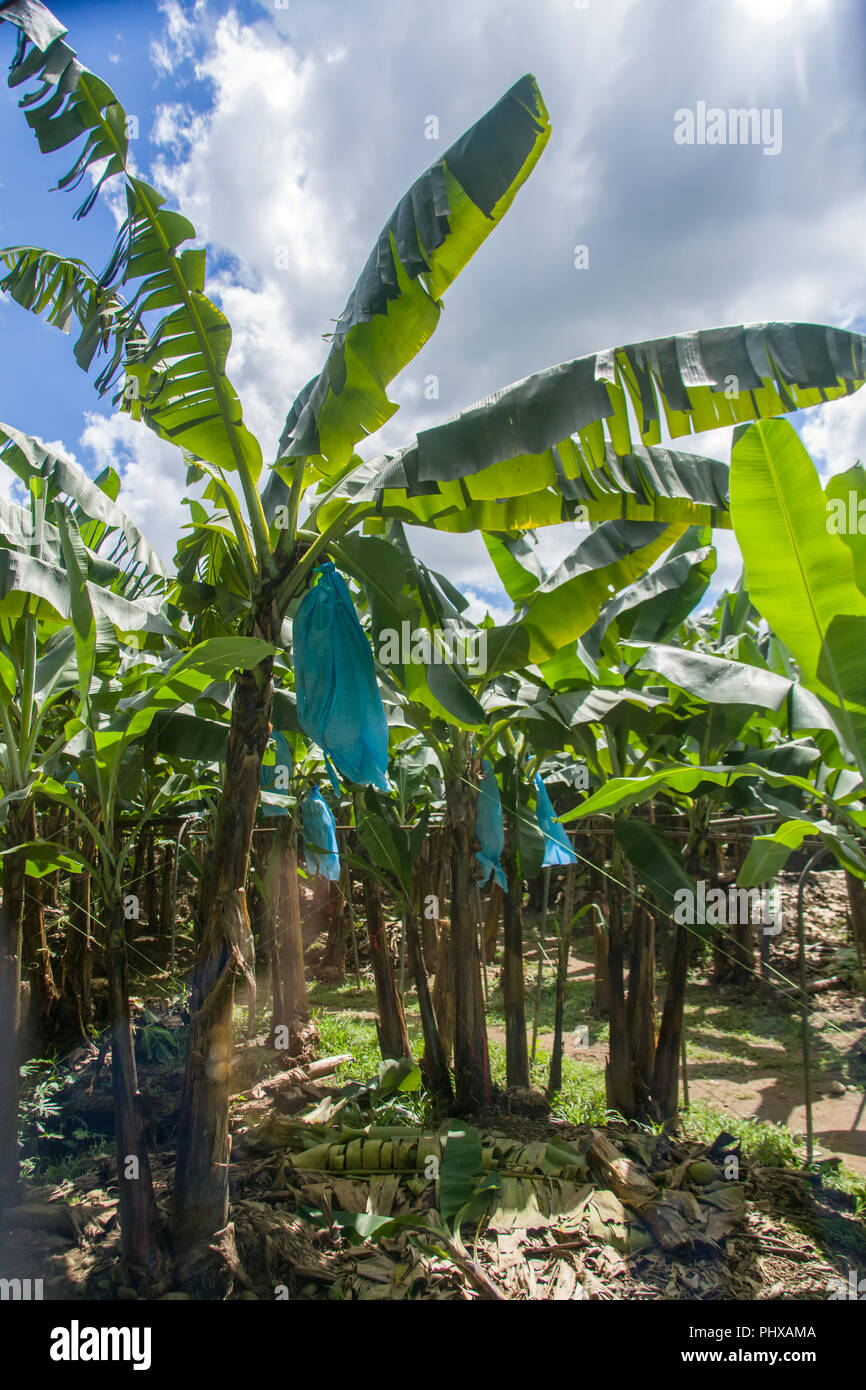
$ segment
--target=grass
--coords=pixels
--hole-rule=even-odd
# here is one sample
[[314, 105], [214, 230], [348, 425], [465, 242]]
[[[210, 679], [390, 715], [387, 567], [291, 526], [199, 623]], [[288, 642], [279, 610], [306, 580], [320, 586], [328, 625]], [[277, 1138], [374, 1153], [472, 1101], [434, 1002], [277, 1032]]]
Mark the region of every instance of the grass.
[[[770, 1066], [774, 1070], [798, 1074], [802, 1068], [800, 1017], [790, 1003], [774, 1005], [733, 1001], [719, 1002], [717, 993], [710, 986], [692, 986], [686, 1008], [686, 1026], [690, 1064], [698, 1064], [700, 1077], [733, 1079], [761, 1073], [761, 1067]], [[844, 1061], [838, 1050], [837, 1031], [830, 1025], [824, 1032], [822, 1024], [816, 1023], [812, 1030], [813, 1069], [818, 1075], [837, 1074], [844, 1069]]]
[[741, 1141], [743, 1152], [760, 1164], [780, 1167], [800, 1165], [803, 1161], [805, 1146], [798, 1136], [781, 1124], [734, 1115], [697, 1100], [680, 1118], [685, 1137], [711, 1144], [723, 1129]]
[[340, 985], [322, 983], [314, 980], [308, 987], [308, 996], [310, 1004], [314, 1009], [340, 1009], [375, 1012], [377, 1007], [375, 989], [372, 981], [366, 983], [363, 979], [360, 990], [354, 980], [348, 980]]
[[[681, 1118], [684, 1136], [710, 1144], [723, 1129], [741, 1141], [743, 1152], [759, 1164], [774, 1167], [801, 1166], [805, 1156], [805, 1145], [801, 1137], [780, 1123], [742, 1117], [697, 1100]], [[341, 1081], [373, 1077], [381, 1060], [374, 1021], [352, 1013], [346, 1006], [349, 997], [359, 995], [355, 985], [327, 991], [338, 995], [344, 1012], [334, 1014], [321, 1007], [314, 1010], [322, 1040], [322, 1054], [351, 1052], [355, 1060], [337, 1070]], [[561, 1089], [551, 1102], [552, 1116], [574, 1125], [602, 1125], [614, 1118], [607, 1109], [603, 1069], [591, 1060], [565, 1056]], [[859, 1208], [866, 1210], [866, 1177], [842, 1166], [837, 1170], [826, 1170], [822, 1176], [824, 1186], [850, 1196]], [[706, 1006], [706, 1015], [725, 1014], [726, 1035], [737, 1037], [747, 1030], [748, 1009], [740, 1006]], [[491, 1039], [489, 1050], [491, 1077], [498, 1086], [505, 1086], [505, 1046]], [[540, 1090], [546, 1089], [550, 1058], [547, 1051], [539, 1047], [531, 1072], [531, 1085]], [[760, 1013], [756, 1022], [762, 1031], [759, 1046], [769, 1037], [789, 1035], [786, 1017], [763, 1019]], [[500, 1001], [491, 990], [489, 1021], [505, 1025]], [[410, 1041], [415, 1057], [423, 1052], [423, 1038], [419, 1029], [410, 1029]], [[573, 1013], [568, 1023], [574, 1028], [583, 1019]], [[593, 1041], [601, 1040], [602, 1028], [595, 1029]]]
[[[568, 981], [563, 1017], [564, 1033], [572, 1032], [580, 1025], [588, 1025], [591, 1043], [606, 1041], [608, 1025], [593, 1012], [593, 986], [591, 980]], [[551, 968], [547, 966], [542, 985], [539, 1013], [539, 1033], [553, 1032], [555, 1017], [556, 984]], [[489, 971], [488, 1024], [504, 1028], [505, 1017], [499, 970], [495, 967]], [[526, 970], [526, 1014], [530, 1027], [534, 1017], [536, 990], [535, 964]]]

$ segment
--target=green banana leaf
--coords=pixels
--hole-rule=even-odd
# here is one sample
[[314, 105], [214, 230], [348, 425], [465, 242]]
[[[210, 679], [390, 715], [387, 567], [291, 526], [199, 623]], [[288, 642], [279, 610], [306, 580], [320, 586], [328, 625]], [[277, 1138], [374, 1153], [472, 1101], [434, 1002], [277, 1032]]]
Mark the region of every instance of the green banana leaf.
[[772, 834], [754, 837], [737, 879], [739, 886], [752, 887], [772, 880], [784, 867], [791, 853], [800, 848], [807, 837], [819, 837], [832, 852], [841, 866], [861, 878], [866, 878], [866, 859], [854, 836], [843, 828], [826, 820], [791, 819], [778, 826]]
[[733, 523], [747, 571], [752, 601], [795, 658], [802, 683], [827, 705], [856, 757], [862, 776], [866, 775], [866, 597], [856, 585], [852, 550], [828, 528], [826, 501], [815, 467], [792, 425], [783, 421], [756, 423], [735, 439], [732, 451], [731, 486]]
[[644, 776], [612, 778], [604, 786], [559, 818], [564, 823], [603, 812], [611, 814], [645, 802], [661, 791], [695, 796], [700, 788], [727, 787], [744, 777], [762, 779], [773, 786], [793, 786], [805, 791], [820, 800], [827, 800], [814, 784], [799, 776], [777, 773], [753, 763], [747, 763], [734, 767], [675, 765]]
[[[684, 520], [693, 525], [726, 525], [728, 474], [721, 463], [659, 448], [662, 409], [671, 437], [772, 416], [853, 393], [866, 379], [863, 335], [814, 324], [769, 323], [700, 331], [607, 350], [561, 364], [507, 387], [450, 420], [420, 433], [415, 444], [354, 470], [340, 483], [338, 496], [373, 502], [377, 510], [448, 530], [516, 531], [566, 520], [565, 504], [581, 505], [589, 521], [627, 515], [637, 519]], [[643, 447], [632, 442], [627, 401], [635, 411]], [[337, 498], [323, 506], [318, 525], [326, 525]]]
[[[90, 188], [76, 215], [81, 218], [91, 210], [107, 180], [122, 178], [127, 210], [110, 259], [99, 278], [99, 292], [105, 299], [106, 325], [120, 334], [126, 381], [119, 395], [119, 406], [180, 448], [222, 470], [238, 470], [259, 555], [265, 562], [270, 554], [267, 529], [255, 484], [262, 467], [261, 447], [244, 425], [241, 403], [225, 371], [232, 333], [226, 317], [204, 293], [206, 251], [190, 246], [179, 249], [197, 235], [190, 221], [165, 208], [162, 196], [132, 171], [127, 113], [108, 84], [86, 69], [64, 39], [66, 29], [39, 0], [19, 0], [3, 6], [0, 16], [18, 26], [21, 36], [8, 79], [10, 87], [35, 83], [20, 101], [43, 154], [80, 143], [72, 167], [59, 179], [59, 188], [74, 189], [85, 183]], [[28, 274], [42, 275], [43, 292], [30, 304], [57, 322], [70, 300], [70, 277], [57, 273], [57, 259], [44, 269], [30, 256]], [[70, 301], [93, 317], [85, 285], [80, 279]], [[118, 319], [113, 320], [119, 284], [130, 295]], [[146, 332], [142, 318], [153, 311], [163, 316]], [[115, 378], [102, 375], [101, 389], [108, 390]]]
[[493, 229], [498, 225], [536, 164], [550, 136], [549, 119], [535, 79], [526, 74], [413, 184], [389, 217], [333, 331], [329, 354], [321, 373], [306, 385], [291, 408], [279, 444], [279, 456], [311, 457], [322, 473], [336, 473], [352, 456], [355, 443], [384, 424], [398, 408], [387, 397], [385, 389], [432, 335], [442, 311], [441, 296]]

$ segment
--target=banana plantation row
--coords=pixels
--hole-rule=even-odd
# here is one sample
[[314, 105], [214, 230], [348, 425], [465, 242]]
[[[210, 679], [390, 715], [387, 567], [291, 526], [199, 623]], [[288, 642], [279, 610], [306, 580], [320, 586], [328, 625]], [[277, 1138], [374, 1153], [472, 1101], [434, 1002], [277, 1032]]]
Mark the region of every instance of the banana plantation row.
[[[206, 258], [193, 229], [130, 164], [125, 111], [110, 87], [81, 64], [56, 18], [37, 1], [0, 4], [18, 39], [10, 79], [43, 153], [76, 147], [61, 188], [88, 190], [75, 215], [85, 217], [105, 187], [124, 189], [128, 213], [102, 269], [30, 244], [4, 248], [1, 288], [21, 306], [72, 334], [74, 356], [104, 397], [173, 447], [190, 517], [169, 572], [126, 512], [117, 471], [92, 479], [38, 439], [39, 421], [0, 424], [0, 460], [14, 477], [13, 502], [0, 502], [0, 770], [3, 822], [0, 964], [0, 1200], [13, 1201], [17, 1179], [17, 1085], [22, 1050], [64, 1046], [92, 1025], [87, 972], [104, 962], [110, 1039], [124, 1263], [145, 1279], [166, 1259], [158, 1228], [131, 1040], [128, 945], [155, 825], [197, 817], [196, 856], [179, 839], [160, 882], [162, 920], [176, 931], [178, 866], [195, 875], [195, 957], [174, 1191], [172, 1251], [180, 1264], [228, 1220], [229, 1084], [237, 987], [257, 984], [250, 902], [261, 894], [272, 967], [272, 1030], [297, 1054], [309, 1047], [298, 863], [301, 834], [311, 876], [354, 873], [361, 885], [384, 1057], [410, 1050], [382, 903], [395, 911], [422, 1018], [426, 1085], [465, 1113], [490, 1101], [483, 973], [502, 893], [508, 1086], [529, 1084], [521, 906], [538, 873], [557, 899], [559, 990], [563, 994], [572, 921], [604, 895], [610, 1030], [608, 1105], [625, 1117], [673, 1115], [690, 942], [711, 932], [724, 968], [752, 971], [754, 925], [687, 921], [674, 902], [728, 882], [707, 836], [714, 815], [762, 815], [777, 828], [755, 839], [738, 871], [739, 888], [770, 884], [793, 850], [818, 839], [848, 872], [853, 916], [863, 939], [863, 782], [866, 777], [866, 536], [830, 520], [866, 499], [866, 474], [845, 459], [825, 486], [785, 413], [847, 396], [866, 379], [862, 335], [819, 325], [773, 323], [702, 331], [599, 351], [521, 380], [389, 453], [364, 462], [354, 448], [395, 413], [385, 389], [436, 330], [443, 293], [507, 211], [551, 135], [535, 79], [524, 77], [415, 182], [390, 216], [333, 332], [323, 369], [296, 397], [268, 466], [226, 372], [232, 330], [205, 290]], [[514, 610], [507, 622], [470, 622], [466, 597], [412, 551], [414, 527], [480, 535]], [[706, 609], [716, 559], [712, 528], [734, 529], [748, 576]], [[590, 528], [550, 574], [538, 563], [535, 530], [578, 520]], [[660, 441], [733, 424], [730, 466]], [[63, 959], [48, 949], [41, 900], [56, 890], [69, 907]], [[665, 1008], [655, 1021], [656, 926], [668, 951]], [[269, 863], [250, 864], [255, 826], [275, 825]], [[334, 820], [356, 827], [340, 865]], [[486, 943], [478, 889], [492, 884]]]

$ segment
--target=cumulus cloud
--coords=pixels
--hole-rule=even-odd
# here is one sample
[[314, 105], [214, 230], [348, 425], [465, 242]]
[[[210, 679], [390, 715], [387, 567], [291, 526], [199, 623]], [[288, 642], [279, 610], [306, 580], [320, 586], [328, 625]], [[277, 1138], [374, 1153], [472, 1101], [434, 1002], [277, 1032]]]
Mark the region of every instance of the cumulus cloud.
[[[858, 65], [863, 23], [853, 0], [736, 0], [730, 7], [683, 6], [680, 0], [613, 0], [579, 10], [571, 0], [536, 0], [531, 9], [494, 0], [440, 0], [435, 23], [420, 33], [417, 8], [394, 0], [320, 0], [278, 9], [271, 0], [231, 7], [219, 0], [163, 0], [163, 34], [151, 51], [164, 98], [153, 115], [150, 175], [192, 219], [210, 251], [210, 287], [235, 329], [229, 369], [268, 457], [293, 397], [324, 360], [330, 331], [388, 214], [413, 179], [527, 68], [535, 72], [551, 113], [554, 135], [538, 167], [506, 218], [446, 296], [444, 315], [434, 338], [389, 390], [401, 410], [361, 451], [367, 456], [409, 442], [415, 433], [508, 383], [553, 363], [611, 345], [718, 324], [792, 318], [857, 325], [866, 287], [860, 232], [866, 212], [861, 153], [866, 124]], [[148, 512], [170, 555], [169, 529], [182, 518], [177, 468], [149, 435], [90, 421], [84, 437], [89, 447], [120, 447], [146, 530]], [[753, 147], [683, 147], [673, 142], [674, 111], [697, 103], [782, 110], [782, 152], [772, 160]], [[431, 536], [413, 529], [420, 556], [485, 602], [504, 603], [502, 588], [478, 537]], [[826, 467], [836, 469], [863, 455], [866, 409], [859, 396], [806, 414], [803, 437]], [[552, 569], [580, 539], [571, 527], [539, 533], [539, 558]], [[730, 430], [678, 440], [676, 446], [728, 459]], [[735, 580], [740, 567], [734, 540], [722, 534], [715, 588]], [[437, 115], [441, 140], [425, 140], [426, 117]], [[577, 244], [588, 247], [588, 268], [574, 267]], [[150, 493], [155, 478], [166, 506], [155, 508]], [[436, 376], [439, 396], [429, 400], [424, 383]]]
[[196, 49], [202, 24], [206, 15], [206, 0], [194, 0], [193, 5], [185, 5], [179, 0], [161, 0], [158, 7], [164, 19], [163, 33], [151, 46], [151, 59], [158, 72], [167, 75], [172, 74], [178, 66], [192, 56]]
[[464, 615], [470, 622], [481, 623], [487, 615], [497, 624], [506, 624], [514, 614], [511, 605], [498, 605], [467, 587], [463, 592], [468, 601], [468, 605]]
[[182, 526], [189, 518], [181, 501], [186, 492], [184, 485], [185, 472], [179, 451], [161, 440], [148, 429], [125, 415], [116, 414], [109, 417], [87, 412], [81, 443], [95, 463], [94, 473], [110, 465], [121, 475], [122, 492], [119, 500], [168, 568], [173, 557]]
[[854, 395], [821, 406], [810, 412], [801, 430], [804, 443], [818, 465], [823, 479], [833, 474], [845, 471], [855, 463], [866, 461], [866, 395], [863, 390]]

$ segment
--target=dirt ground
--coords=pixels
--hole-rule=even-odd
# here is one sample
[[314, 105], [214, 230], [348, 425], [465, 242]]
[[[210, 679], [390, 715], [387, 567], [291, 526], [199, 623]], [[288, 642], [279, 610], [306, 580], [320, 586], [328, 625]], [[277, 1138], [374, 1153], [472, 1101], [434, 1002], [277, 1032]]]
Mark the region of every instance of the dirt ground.
[[[729, 1110], [739, 1116], [783, 1124], [796, 1133], [806, 1133], [805, 1089], [801, 1079], [765, 1060], [751, 1067], [749, 1076], [741, 1081], [719, 1079], [701, 1080], [699, 1067], [689, 1071], [690, 1099], [701, 1099], [718, 1108]], [[819, 1080], [815, 1087], [812, 1106], [814, 1139], [817, 1157], [839, 1155], [848, 1167], [866, 1174], [866, 1109], [862, 1092], [846, 1090], [843, 1095], [830, 1094], [828, 1082]], [[595, 1063], [602, 1074], [608, 1054], [607, 1042], [592, 1043], [587, 1047], [576, 1047], [573, 1035], [565, 1035], [564, 1055]], [[592, 978], [592, 962], [587, 958], [576, 961], [574, 977]], [[539, 1032], [538, 1047], [550, 1052], [553, 1042], [553, 1032]], [[505, 1034], [503, 1028], [491, 1027], [489, 1038], [505, 1045]], [[866, 1033], [866, 1020], [860, 1029]]]
[[[688, 988], [686, 1026], [690, 1102], [701, 1101], [739, 1116], [786, 1125], [794, 1134], [806, 1134], [806, 1110], [799, 1008], [784, 994], [784, 982], [797, 980], [798, 961], [794, 875], [780, 876], [783, 931], [771, 944], [769, 977], [746, 990], [716, 985], [710, 969], [693, 971]], [[839, 1156], [849, 1168], [866, 1174], [866, 1004], [862, 993], [841, 987], [814, 993], [809, 1025], [812, 1042], [812, 1111], [816, 1157]], [[847, 897], [843, 873], [833, 870], [813, 874], [806, 897], [807, 976], [811, 980], [831, 978], [847, 945]], [[586, 1017], [590, 1046], [578, 1046], [574, 1029], [565, 1031], [565, 1054], [597, 1065], [602, 1074], [608, 1053], [602, 1018], [589, 1010]], [[593, 958], [586, 950], [571, 953], [569, 979], [572, 985], [585, 985], [588, 997], [593, 981]], [[552, 1048], [553, 1032], [539, 1031], [538, 1046], [547, 1052]], [[536, 951], [527, 949], [527, 978], [534, 983]], [[505, 1045], [504, 1029], [492, 1026], [490, 1038]], [[662, 982], [657, 1003], [660, 1012], [663, 1001]]]
[[[0, 1221], [0, 1275], [44, 1279], [46, 1299], [115, 1300], [153, 1299], [448, 1300], [806, 1300], [833, 1297], [866, 1256], [866, 1236], [849, 1197], [823, 1187], [820, 1176], [761, 1166], [742, 1155], [731, 1182], [723, 1177], [725, 1135], [712, 1145], [626, 1131], [622, 1125], [597, 1128], [492, 1111], [471, 1118], [484, 1146], [522, 1196], [516, 1207], [505, 1185], [482, 1235], [459, 1252], [424, 1237], [420, 1226], [437, 1195], [410, 1155], [406, 1171], [368, 1172], [300, 1164], [299, 1122], [284, 1114], [278, 1088], [264, 1106], [247, 1101], [238, 1108], [232, 1164], [230, 1224], [201, 1251], [193, 1294], [177, 1286], [169, 1264], [158, 1283], [141, 1292], [124, 1284], [120, 1271], [116, 1166], [108, 1154], [94, 1159], [91, 1170], [75, 1179], [31, 1187], [20, 1207]], [[351, 1243], [336, 1225], [309, 1223], [310, 1208], [413, 1220], [414, 1231], [398, 1228], [376, 1245]], [[154, 1160], [154, 1182], [163, 1221], [167, 1222], [173, 1153], [162, 1152]], [[550, 1178], [551, 1143], [575, 1165]], [[599, 1143], [615, 1161], [614, 1169], [599, 1167], [596, 1154]]]
[[[313, 1231], [299, 1211], [321, 1205], [388, 1215], [424, 1214], [433, 1192], [399, 1174], [343, 1180], [331, 1173], [298, 1169], [282, 1140], [275, 1152], [249, 1141], [249, 1132], [275, 1109], [265, 1096], [234, 1107], [231, 1226], [203, 1275], [202, 1297], [261, 1299], [468, 1299], [493, 1296], [514, 1299], [820, 1299], [866, 1257], [866, 1236], [853, 1199], [824, 1185], [820, 1174], [768, 1167], [742, 1156], [738, 1181], [696, 1186], [687, 1175], [713, 1151], [689, 1138], [687, 1116], [682, 1139], [628, 1132], [621, 1126], [574, 1127], [555, 1117], [525, 1118], [507, 1111], [472, 1118], [480, 1133], [531, 1144], [571, 1143], [585, 1156], [593, 1135], [604, 1134], [636, 1174], [657, 1184], [659, 1198], [648, 1241], [640, 1204], [619, 1201], [588, 1158], [558, 1210], [548, 1195], [518, 1229], [508, 1209], [475, 1248], [475, 1275], [401, 1236], [373, 1246], [352, 1246], [333, 1229]], [[770, 962], [777, 974], [743, 989], [714, 983], [710, 959], [697, 963], [690, 978], [686, 1018], [690, 1101], [804, 1131], [805, 1117], [799, 1010], [783, 986], [797, 974], [797, 935], [789, 930], [773, 943]], [[106, 1146], [77, 1178], [25, 1187], [21, 1208], [0, 1227], [0, 1273], [45, 1278], [47, 1298], [130, 1299], [137, 1293], [118, 1282], [117, 1173], [110, 1153], [108, 1076], [103, 1066], [95, 1098], [104, 1103]], [[839, 874], [816, 875], [808, 906], [807, 974], [811, 980], [842, 977], [842, 984], [815, 994], [809, 1025], [813, 1043], [813, 1117], [818, 1157], [838, 1156], [851, 1168], [866, 1173], [866, 1006], [847, 956], [844, 882]], [[565, 1052], [603, 1071], [608, 1051], [605, 1020], [591, 1007], [593, 964], [587, 950], [571, 954]], [[155, 1187], [167, 1218], [173, 1162], [173, 1127], [181, 1069], [172, 1064], [152, 1067]], [[527, 921], [527, 1011], [530, 1027], [535, 976], [532, 920]], [[186, 1298], [168, 1276], [149, 1297]], [[553, 1033], [542, 1027], [538, 1045], [549, 1052]], [[257, 1061], [257, 1049], [238, 1044], [239, 1057]], [[576, 1044], [581, 1025], [589, 1026], [589, 1046]], [[100, 1131], [98, 1107], [89, 1107], [89, 1122]], [[493, 1024], [491, 1041], [504, 1043], [504, 1031]], [[82, 1080], [94, 1062], [81, 1058]], [[790, 909], [791, 882], [781, 894]]]

